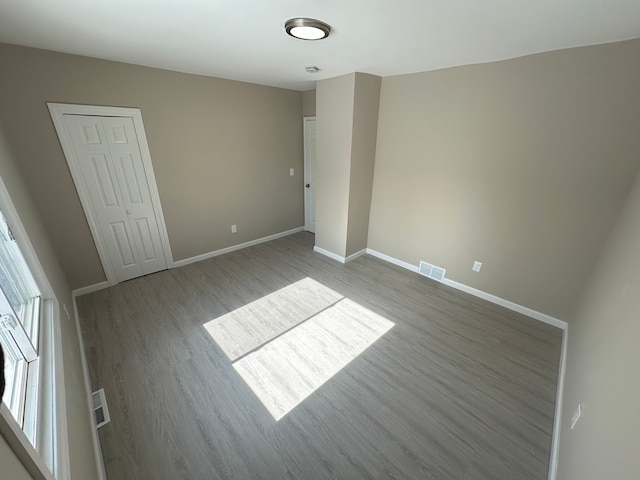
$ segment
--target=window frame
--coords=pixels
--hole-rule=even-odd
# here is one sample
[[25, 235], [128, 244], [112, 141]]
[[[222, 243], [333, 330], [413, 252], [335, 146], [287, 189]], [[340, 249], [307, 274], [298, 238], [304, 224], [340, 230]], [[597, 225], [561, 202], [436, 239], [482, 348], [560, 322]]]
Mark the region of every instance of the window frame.
[[0, 207], [16, 241], [41, 292], [41, 307], [42, 311], [39, 328], [38, 363], [39, 372], [37, 389], [38, 403], [36, 411], [35, 448], [31, 443], [20, 426], [13, 417], [6, 405], [0, 403], [0, 433], [27, 470], [35, 480], [70, 480], [70, 472], [65, 385], [63, 365], [60, 304], [41, 264], [2, 178], [0, 178]]

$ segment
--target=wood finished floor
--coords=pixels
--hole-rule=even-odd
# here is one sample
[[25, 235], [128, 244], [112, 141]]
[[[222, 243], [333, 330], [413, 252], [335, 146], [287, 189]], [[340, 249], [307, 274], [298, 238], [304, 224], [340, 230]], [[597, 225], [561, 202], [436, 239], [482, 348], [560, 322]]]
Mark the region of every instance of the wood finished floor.
[[[313, 252], [313, 234], [301, 233], [194, 264], [137, 279], [77, 298], [93, 388], [105, 388], [112, 421], [99, 430], [108, 480], [309, 479], [387, 479], [542, 480], [547, 478], [561, 341], [561, 330], [460, 292], [366, 255], [344, 265]], [[202, 326], [206, 323], [308, 276], [396, 324], [393, 328], [279, 421], [275, 421]]]

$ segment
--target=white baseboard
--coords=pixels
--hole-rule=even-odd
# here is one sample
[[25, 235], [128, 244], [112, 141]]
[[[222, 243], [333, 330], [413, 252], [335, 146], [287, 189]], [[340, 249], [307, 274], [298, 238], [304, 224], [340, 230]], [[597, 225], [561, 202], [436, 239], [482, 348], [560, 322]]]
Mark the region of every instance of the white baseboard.
[[92, 407], [93, 402], [92, 395], [92, 389], [84, 345], [82, 331], [81, 330], [75, 292], [73, 295], [73, 305], [75, 317], [75, 321], [79, 343], [84, 383], [86, 391], [88, 412], [92, 435], [92, 444], [94, 449], [95, 461], [98, 476], [98, 480], [106, 480], [106, 472], [104, 464], [104, 460], [97, 428], [96, 428], [94, 415]]
[[[181, 260], [174, 261], [170, 268], [176, 268], [203, 260], [221, 255], [259, 244], [297, 233], [304, 230], [304, 226], [264, 237], [225, 248]], [[112, 286], [111, 282], [106, 281], [79, 288], [72, 291], [73, 297], [79, 296], [94, 292]]]
[[327, 250], [321, 248], [315, 245], [313, 249], [315, 253], [316, 252], [326, 256], [344, 264], [346, 261], [345, 257], [336, 254]]
[[457, 289], [499, 305], [522, 314], [564, 330], [567, 328], [567, 322], [558, 319], [529, 308], [504, 299], [452, 280], [445, 277], [442, 282], [447, 285]]
[[104, 289], [112, 286], [109, 281], [104, 281], [99, 283], [79, 288], [71, 291], [74, 298], [83, 295]]
[[353, 260], [367, 253], [367, 249], [363, 249], [350, 255], [345, 258], [345, 263]]
[[[445, 277], [442, 282], [444, 284], [499, 305], [561, 329], [566, 330], [567, 326], [567, 322], [518, 304], [452, 280]], [[390, 256], [371, 249], [367, 249], [366, 253], [413, 272], [418, 272], [418, 267]]]
[[339, 262], [344, 264], [357, 258], [367, 253], [367, 249], [363, 249], [353, 254], [346, 257], [341, 256], [317, 246], [314, 246], [314, 251], [321, 254], [333, 259]]
[[304, 227], [298, 227], [293, 229], [271, 235], [246, 242], [221, 249], [203, 254], [176, 261], [173, 264], [173, 268], [176, 268], [218, 256], [245, 248], [263, 243], [290, 235], [304, 230]]
[[366, 253], [381, 259], [398, 266], [417, 273], [418, 271], [418, 267], [408, 263], [374, 250], [367, 248]]

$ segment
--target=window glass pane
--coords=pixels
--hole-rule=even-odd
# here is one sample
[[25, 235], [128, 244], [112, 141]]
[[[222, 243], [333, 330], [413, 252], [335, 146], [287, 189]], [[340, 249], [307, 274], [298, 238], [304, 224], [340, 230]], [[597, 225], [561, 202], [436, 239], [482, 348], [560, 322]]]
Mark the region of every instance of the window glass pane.
[[5, 357], [4, 372], [6, 383], [5, 391], [2, 400], [7, 406], [20, 426], [22, 426], [24, 413], [26, 385], [28, 364], [8, 331], [0, 331], [0, 343], [3, 349]]
[[13, 313], [23, 326], [33, 345], [37, 350], [37, 340], [41, 294], [22, 254], [4, 217], [0, 211], [0, 287], [14, 312], [0, 312], [5, 315]]

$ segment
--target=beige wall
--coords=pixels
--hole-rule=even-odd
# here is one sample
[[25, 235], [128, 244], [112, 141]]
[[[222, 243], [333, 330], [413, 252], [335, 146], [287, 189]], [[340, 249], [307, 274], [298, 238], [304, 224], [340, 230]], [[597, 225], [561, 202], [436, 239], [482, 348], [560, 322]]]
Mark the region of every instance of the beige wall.
[[346, 257], [367, 247], [368, 224], [375, 157], [376, 133], [381, 78], [359, 72], [317, 82], [316, 161], [317, 187], [316, 192], [316, 246], [342, 257]]
[[[104, 281], [104, 274], [46, 105], [48, 101], [55, 102], [136, 107], [141, 108], [174, 259], [183, 259], [297, 227], [303, 226], [302, 143], [302, 92], [167, 71], [39, 50], [0, 44], [0, 60], [3, 72], [0, 76], [0, 119], [5, 125], [6, 135], [58, 257], [73, 289]], [[230, 234], [230, 224], [238, 224], [238, 234]], [[295, 168], [296, 176], [289, 177], [289, 168]]]
[[[71, 471], [73, 479], [79, 478], [89, 480], [97, 478], [88, 409], [86, 388], [84, 382], [80, 352], [80, 345], [77, 335], [71, 291], [44, 227], [16, 164], [14, 153], [5, 140], [0, 123], [0, 176], [4, 182], [41, 264], [60, 304], [60, 314], [68, 422], [69, 448], [71, 459]], [[67, 319], [62, 306], [66, 306], [72, 318]]]
[[32, 478], [6, 442], [2, 436], [0, 436], [0, 465], [2, 478], [9, 480], [32, 480]]
[[303, 92], [303, 116], [316, 116], [316, 89]]
[[[570, 327], [559, 458], [558, 480], [637, 479], [640, 471], [640, 415], [636, 412], [640, 401], [640, 384], [636, 370], [640, 362], [640, 327], [638, 303], [640, 296], [640, 177], [639, 176], [582, 296], [577, 317]], [[570, 429], [570, 420], [579, 402], [584, 404], [583, 414], [573, 430]]]
[[367, 241], [374, 170], [381, 78], [376, 76], [356, 72], [354, 89], [353, 132], [351, 155], [349, 197], [346, 257], [367, 248]]
[[[382, 79], [375, 173], [369, 232], [369, 247], [415, 265], [422, 260], [447, 268], [447, 277], [517, 303], [567, 320], [640, 165], [640, 40], [551, 52], [506, 61]], [[474, 259], [484, 263], [481, 273], [471, 272]]]
[[317, 82], [316, 145], [316, 231], [315, 245], [343, 257], [346, 251], [349, 192], [350, 161], [352, 140], [354, 95], [355, 73]]

